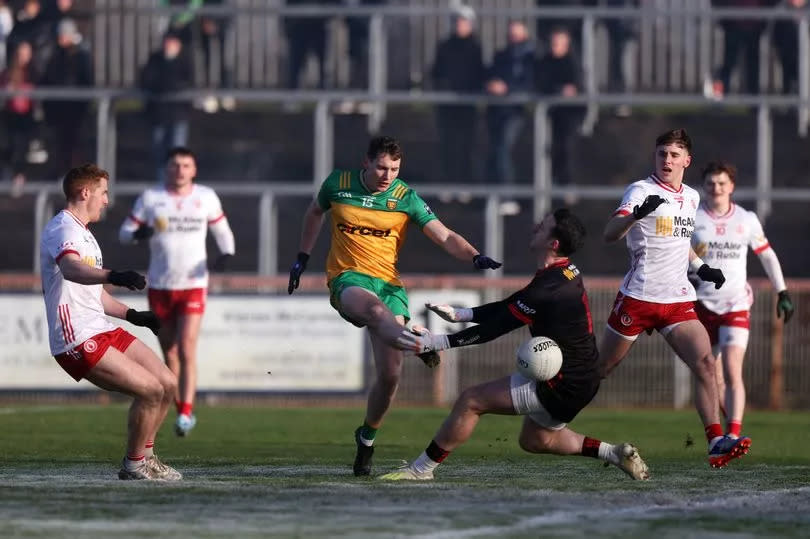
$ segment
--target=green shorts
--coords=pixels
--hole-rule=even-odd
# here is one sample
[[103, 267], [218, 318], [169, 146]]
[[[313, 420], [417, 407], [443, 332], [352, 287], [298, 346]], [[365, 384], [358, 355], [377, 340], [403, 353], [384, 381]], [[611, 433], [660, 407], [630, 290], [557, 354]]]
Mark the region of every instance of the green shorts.
[[343, 291], [348, 287], [356, 286], [369, 291], [378, 297], [391, 311], [395, 316], [400, 315], [404, 317], [406, 322], [410, 319], [408, 307], [408, 297], [404, 287], [390, 284], [378, 278], [352, 271], [347, 271], [332, 279], [328, 284], [330, 291], [330, 303], [344, 319], [358, 327], [364, 327], [364, 325], [353, 320], [342, 311], [339, 299]]

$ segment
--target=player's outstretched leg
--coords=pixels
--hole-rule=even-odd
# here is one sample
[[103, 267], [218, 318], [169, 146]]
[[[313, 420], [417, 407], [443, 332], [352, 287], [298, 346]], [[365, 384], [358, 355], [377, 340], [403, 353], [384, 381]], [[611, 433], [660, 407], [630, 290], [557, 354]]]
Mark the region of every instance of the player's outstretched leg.
[[708, 457], [710, 466], [714, 468], [721, 468], [727, 465], [731, 460], [741, 457], [749, 452], [751, 444], [751, 439], [746, 436], [742, 436], [735, 438], [731, 436], [725, 435], [714, 442], [710, 447]]

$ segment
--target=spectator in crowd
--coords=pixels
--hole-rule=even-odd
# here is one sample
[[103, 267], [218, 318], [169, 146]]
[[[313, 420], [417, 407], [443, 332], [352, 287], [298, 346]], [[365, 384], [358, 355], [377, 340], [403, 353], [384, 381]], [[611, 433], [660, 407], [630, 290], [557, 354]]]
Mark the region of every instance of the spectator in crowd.
[[[605, 27], [608, 33], [609, 43], [608, 88], [610, 92], [623, 93], [632, 91], [634, 87], [632, 76], [625, 60], [630, 45], [637, 39], [638, 27], [638, 20], [631, 18], [613, 18], [605, 20]], [[620, 8], [625, 7], [639, 7], [639, 0], [605, 0], [607, 6]], [[631, 112], [629, 105], [624, 104], [617, 107], [615, 112], [618, 117], [628, 117]]]
[[[72, 19], [64, 18], [58, 23], [58, 46], [51, 57], [41, 82], [43, 86], [89, 87], [93, 85], [92, 62], [90, 54], [82, 44], [82, 37]], [[44, 108], [47, 124], [52, 130], [55, 140], [54, 147], [56, 151], [55, 163], [59, 171], [70, 169], [80, 161], [76, 153], [81, 125], [85, 117], [89, 103], [81, 101], [61, 101], [49, 100], [44, 102]]]
[[5, 69], [6, 67], [6, 42], [11, 32], [14, 25], [14, 19], [12, 11], [5, 0], [0, 0], [0, 70]]
[[12, 58], [16, 47], [23, 41], [28, 43], [32, 50], [32, 66], [36, 73], [42, 73], [44, 70], [54, 44], [53, 29], [47, 18], [42, 15], [40, 0], [25, 0], [20, 11], [16, 14], [16, 21], [6, 43], [6, 58]]
[[[566, 28], [571, 36], [576, 50], [581, 50], [582, 32], [582, 18], [538, 18], [536, 21], [537, 38], [539, 42], [545, 44], [549, 43], [551, 31], [557, 28]], [[597, 0], [536, 0], [537, 7], [542, 8], [552, 8], [556, 7], [569, 8], [592, 6], [597, 5]]]
[[[328, 23], [328, 17], [298, 17], [284, 16], [284, 27], [288, 42], [288, 83], [290, 88], [299, 88], [299, 79], [300, 73], [305, 64], [307, 57], [310, 52], [314, 53], [318, 62], [319, 70], [318, 88], [326, 88], [326, 46]], [[299, 6], [308, 5], [312, 7], [337, 4], [341, 0], [325, 0], [317, 3], [310, 0], [287, 0], [287, 6]]]
[[[542, 94], [552, 96], [574, 97], [580, 93], [582, 88], [582, 75], [579, 62], [571, 50], [571, 37], [566, 27], [560, 27], [551, 31], [549, 40], [548, 51], [538, 63], [537, 73], [538, 91]], [[583, 115], [582, 106], [562, 106], [549, 107], [549, 116], [551, 124], [551, 153], [552, 175], [556, 184], [570, 184], [572, 179], [570, 172], [570, 149]]]
[[794, 20], [781, 19], [774, 21], [773, 32], [773, 39], [782, 69], [782, 89], [784, 93], [798, 93], [798, 62], [799, 58], [798, 21], [801, 16], [808, 15], [808, 0], [784, 0], [779, 4], [796, 15]]
[[[484, 75], [481, 44], [474, 34], [475, 12], [470, 6], [459, 6], [452, 17], [453, 34], [439, 44], [431, 74], [432, 80], [436, 90], [464, 93], [477, 93], [481, 91]], [[450, 104], [437, 106], [437, 125], [443, 154], [441, 158], [444, 168], [444, 181], [452, 181], [469, 182], [472, 177], [472, 164], [474, 152], [476, 127], [476, 107], [472, 104]]]
[[[491, 96], [501, 97], [516, 93], [533, 91], [535, 83], [534, 71], [537, 62], [534, 43], [530, 41], [527, 26], [523, 21], [514, 20], [509, 23], [508, 34], [508, 45], [496, 53], [488, 72], [485, 90]], [[515, 175], [511, 152], [526, 121], [525, 107], [519, 104], [489, 105], [487, 112], [487, 118], [489, 141], [489, 149], [487, 170], [490, 180], [496, 180], [508, 184], [514, 183]]]
[[[370, 17], [364, 16], [348, 16], [346, 20], [348, 31], [350, 66], [350, 86], [354, 88], [367, 88], [369, 84], [368, 76]], [[385, 0], [342, 0], [346, 6], [374, 6], [383, 4]]]
[[[7, 146], [4, 159], [6, 170], [10, 169], [13, 184], [18, 193], [25, 181], [25, 175], [24, 170], [31, 143], [35, 136], [36, 126], [34, 115], [34, 102], [30, 96], [19, 94], [6, 99], [4, 114], [4, 122], [7, 133]], [[20, 41], [14, 48], [14, 53], [9, 63], [9, 67], [0, 75], [0, 83], [6, 90], [15, 91], [33, 90], [36, 77], [32, 64], [33, 52], [31, 45], [25, 41]]]
[[163, 181], [165, 158], [171, 148], [187, 145], [190, 108], [189, 102], [174, 102], [164, 100], [173, 93], [189, 89], [193, 86], [191, 63], [178, 35], [170, 32], [164, 36], [162, 48], [151, 55], [141, 72], [140, 87], [149, 94], [146, 109], [146, 113], [152, 128], [152, 145], [157, 181]]
[[[722, 98], [729, 90], [729, 85], [732, 71], [737, 67], [739, 57], [742, 52], [744, 70], [741, 74], [740, 92], [746, 94], [755, 94], [759, 92], [759, 76], [760, 72], [759, 51], [760, 38], [767, 24], [763, 19], [737, 19], [720, 19], [719, 23], [724, 32], [724, 48], [723, 61], [711, 89], [711, 95], [716, 98]], [[712, 0], [712, 6], [719, 7], [750, 8], [767, 7], [773, 3], [769, 0]]]

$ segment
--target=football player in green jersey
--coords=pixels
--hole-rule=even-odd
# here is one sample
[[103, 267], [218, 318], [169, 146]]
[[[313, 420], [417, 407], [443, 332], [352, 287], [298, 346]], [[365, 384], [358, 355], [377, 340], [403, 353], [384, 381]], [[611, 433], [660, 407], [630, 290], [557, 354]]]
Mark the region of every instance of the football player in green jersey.
[[[288, 291], [291, 295], [298, 285], [320, 231], [326, 212], [330, 213], [331, 244], [326, 266], [327, 281], [332, 305], [345, 320], [369, 330], [377, 376], [370, 389], [364, 424], [354, 432], [358, 451], [353, 468], [356, 476], [370, 475], [375, 436], [396, 393], [402, 369], [403, 351], [421, 352], [419, 338], [404, 326], [409, 320], [408, 298], [395, 265], [409, 221], [420, 227], [425, 235], [451, 255], [461, 260], [471, 261], [477, 269], [498, 269], [501, 264], [481, 254], [463, 237], [445, 226], [433, 213], [425, 202], [398, 176], [402, 159], [401, 145], [394, 138], [382, 136], [371, 139], [361, 170], [334, 170], [324, 182], [305, 214], [299, 253], [290, 271]], [[419, 356], [430, 367], [438, 365], [438, 356], [433, 352]]]

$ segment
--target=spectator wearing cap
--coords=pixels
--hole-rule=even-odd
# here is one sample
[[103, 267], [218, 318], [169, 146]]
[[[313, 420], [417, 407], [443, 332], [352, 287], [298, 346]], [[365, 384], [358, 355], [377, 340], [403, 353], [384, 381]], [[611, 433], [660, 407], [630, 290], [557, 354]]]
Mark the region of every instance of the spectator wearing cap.
[[[452, 34], [438, 45], [436, 56], [430, 73], [435, 90], [456, 92], [462, 94], [481, 93], [484, 76], [481, 44], [473, 32], [476, 18], [475, 12], [470, 6], [458, 6], [452, 16]], [[437, 127], [443, 153], [440, 160], [443, 164], [444, 181], [467, 182], [471, 181], [473, 172], [472, 158], [474, 154], [477, 109], [474, 104], [449, 104], [437, 106]]]
[[[69, 18], [62, 18], [57, 25], [57, 46], [50, 59], [41, 82], [42, 86], [77, 87], [77, 88], [93, 86], [92, 62], [90, 53], [84, 46], [82, 36], [78, 31], [75, 22]], [[44, 104], [45, 118], [54, 140], [52, 146], [55, 151], [53, 162], [56, 169], [55, 173], [60, 174], [84, 161], [77, 153], [80, 129], [86, 115], [89, 102], [79, 101], [47, 100]]]
[[191, 104], [186, 101], [171, 101], [172, 94], [193, 88], [191, 62], [178, 35], [169, 32], [164, 37], [161, 49], [152, 53], [140, 74], [140, 88], [147, 93], [146, 116], [152, 128], [152, 148], [157, 181], [162, 181], [165, 168], [165, 157], [172, 147], [187, 146]]

